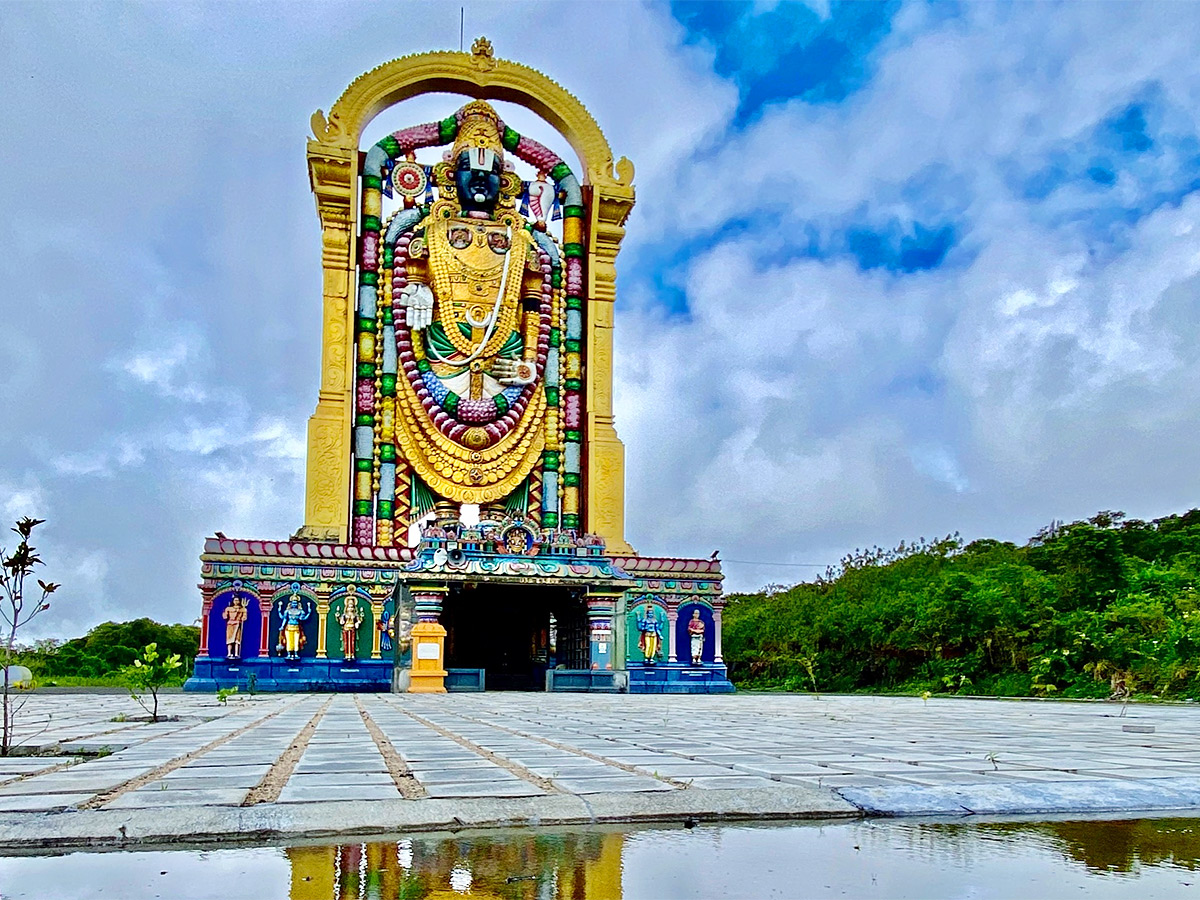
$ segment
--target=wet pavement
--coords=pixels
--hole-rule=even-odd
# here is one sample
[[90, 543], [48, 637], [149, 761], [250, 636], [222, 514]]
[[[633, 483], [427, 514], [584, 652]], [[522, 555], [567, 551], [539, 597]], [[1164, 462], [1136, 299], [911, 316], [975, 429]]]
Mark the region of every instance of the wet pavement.
[[141, 711], [126, 696], [50, 693], [31, 696], [19, 723], [30, 743], [56, 755], [0, 759], [0, 847], [61, 839], [65, 845], [103, 841], [170, 840], [172, 835], [301, 834], [375, 829], [646, 819], [893, 815], [945, 815], [1200, 810], [1200, 710], [1190, 706], [986, 700], [787, 695], [655, 696], [488, 693], [447, 695], [263, 695], [233, 698], [223, 707], [211, 697], [172, 695], [162, 699], [163, 713], [177, 719], [153, 724], [129, 721]]

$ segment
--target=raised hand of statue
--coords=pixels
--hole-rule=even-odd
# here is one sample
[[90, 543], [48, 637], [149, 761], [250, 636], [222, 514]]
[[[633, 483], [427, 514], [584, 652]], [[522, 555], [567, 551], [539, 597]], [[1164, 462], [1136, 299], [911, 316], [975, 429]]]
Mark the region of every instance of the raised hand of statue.
[[409, 327], [414, 331], [420, 331], [432, 325], [433, 315], [434, 295], [427, 285], [419, 283], [412, 283], [405, 286], [401, 291], [401, 296], [406, 307], [406, 320]]
[[531, 362], [519, 359], [497, 358], [492, 365], [492, 374], [501, 384], [510, 385], [525, 385], [534, 382], [537, 376], [535, 365]]

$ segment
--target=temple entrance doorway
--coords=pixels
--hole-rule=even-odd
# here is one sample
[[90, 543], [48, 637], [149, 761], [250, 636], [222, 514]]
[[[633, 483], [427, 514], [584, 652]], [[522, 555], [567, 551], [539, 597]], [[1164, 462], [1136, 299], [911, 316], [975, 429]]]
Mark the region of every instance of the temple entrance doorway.
[[447, 669], [484, 669], [486, 690], [544, 691], [546, 670], [556, 667], [576, 669], [589, 667], [589, 637], [583, 591], [577, 588], [514, 584], [482, 584], [454, 586], [444, 604], [441, 622], [446, 629], [445, 664]]

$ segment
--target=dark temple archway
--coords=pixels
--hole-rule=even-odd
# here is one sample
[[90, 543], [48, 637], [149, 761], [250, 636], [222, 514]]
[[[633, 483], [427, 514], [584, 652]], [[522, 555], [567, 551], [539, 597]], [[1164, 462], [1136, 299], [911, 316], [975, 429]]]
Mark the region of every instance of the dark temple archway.
[[487, 690], [544, 690], [546, 669], [558, 666], [569, 668], [587, 668], [589, 651], [586, 608], [579, 588], [500, 584], [454, 585], [445, 602], [441, 619], [446, 631], [446, 669], [484, 669]]

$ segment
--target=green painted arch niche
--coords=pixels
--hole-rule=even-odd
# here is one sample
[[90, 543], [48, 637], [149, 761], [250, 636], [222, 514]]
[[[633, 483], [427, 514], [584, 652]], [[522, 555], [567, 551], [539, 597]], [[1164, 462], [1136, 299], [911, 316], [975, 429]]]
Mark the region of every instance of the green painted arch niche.
[[[345, 659], [342, 641], [340, 617], [345, 607], [347, 593], [341, 593], [331, 600], [326, 620], [326, 655], [332, 659]], [[360, 614], [364, 617], [357, 630], [356, 660], [371, 659], [375, 627], [375, 621], [369, 598], [360, 593], [353, 595], [357, 601]]]
[[658, 620], [660, 628], [660, 644], [654, 660], [659, 663], [667, 662], [669, 650], [669, 625], [667, 612], [660, 598], [653, 596], [641, 596], [635, 600], [631, 597], [625, 617], [626, 647], [626, 665], [640, 665], [645, 660], [640, 644], [641, 634], [638, 627], [638, 617], [645, 615], [651, 615]]

